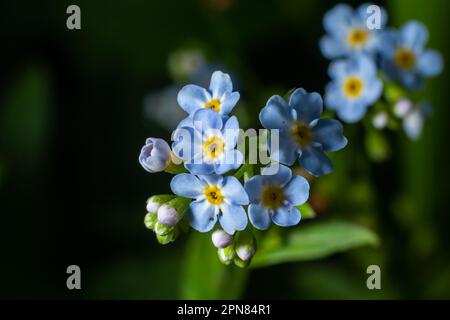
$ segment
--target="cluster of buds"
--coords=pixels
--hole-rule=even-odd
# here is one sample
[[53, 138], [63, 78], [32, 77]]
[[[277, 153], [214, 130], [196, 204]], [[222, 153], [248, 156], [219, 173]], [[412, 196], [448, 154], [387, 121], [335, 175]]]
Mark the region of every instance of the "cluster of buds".
[[188, 224], [184, 218], [189, 206], [190, 201], [192, 200], [172, 195], [157, 195], [150, 197], [147, 201], [147, 207], [146, 205], [147, 213], [144, 219], [144, 223], [146, 227], [154, 232], [159, 243], [163, 244], [167, 244], [174, 241], [179, 236], [180, 232], [185, 232], [189, 228]]
[[212, 234], [212, 241], [214, 245], [218, 250], [218, 256], [221, 262], [227, 265], [231, 264], [233, 262], [236, 266], [243, 267], [248, 266], [252, 258], [256, 252], [256, 241], [252, 232], [249, 229], [236, 233], [233, 237], [221, 229], [217, 229]]

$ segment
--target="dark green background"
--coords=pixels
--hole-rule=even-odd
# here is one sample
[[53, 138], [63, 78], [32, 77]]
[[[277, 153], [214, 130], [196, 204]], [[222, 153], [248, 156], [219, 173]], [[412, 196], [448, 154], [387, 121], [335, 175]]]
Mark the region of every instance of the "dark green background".
[[[158, 136], [169, 139], [171, 134], [144, 116], [142, 100], [146, 94], [171, 83], [167, 67], [168, 54], [186, 44], [200, 43], [210, 59], [227, 65], [239, 75], [241, 96], [247, 103], [245, 112], [256, 125], [258, 111], [272, 94], [282, 94], [295, 86], [322, 93], [327, 80], [327, 60], [320, 55], [318, 42], [323, 33], [322, 16], [336, 1], [266, 1], [234, 0], [226, 10], [220, 10], [207, 0], [163, 1], [8, 1], [0, 2], [0, 226], [0, 298], [179, 298], [184, 281], [181, 274], [187, 237], [182, 237], [172, 245], [161, 247], [143, 225], [146, 198], [152, 194], [169, 192], [170, 174], [146, 174], [136, 160], [146, 136]], [[345, 126], [351, 143], [336, 164], [334, 182], [333, 196], [339, 209], [326, 213], [367, 224], [380, 235], [381, 247], [363, 248], [315, 262], [294, 263], [250, 271], [244, 290], [235, 297], [265, 298], [450, 298], [450, 215], [448, 211], [449, 158], [448, 154], [449, 82], [447, 67], [442, 75], [428, 82], [425, 94], [435, 107], [420, 142], [411, 142], [400, 132], [388, 135], [393, 157], [381, 164], [365, 164], [356, 168], [344, 158], [365, 151], [356, 126]], [[431, 34], [429, 45], [443, 53], [447, 66], [449, 61], [449, 2], [444, 0], [391, 0], [384, 3], [389, 13], [389, 24], [395, 27], [412, 18], [424, 21]], [[366, 289], [366, 266], [377, 263], [382, 269], [382, 290], [374, 292]], [[69, 32], [66, 27], [66, 7], [71, 4], [80, 5], [82, 14], [82, 30]], [[78, 264], [82, 271], [82, 291], [66, 290], [66, 266]]]

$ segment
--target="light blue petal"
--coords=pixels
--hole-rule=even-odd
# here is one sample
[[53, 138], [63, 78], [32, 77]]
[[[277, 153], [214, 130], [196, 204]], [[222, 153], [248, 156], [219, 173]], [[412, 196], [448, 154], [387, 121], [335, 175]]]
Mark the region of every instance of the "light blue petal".
[[220, 175], [214, 174], [210, 174], [212, 175], [200, 175], [199, 178], [200, 180], [205, 182], [208, 185], [217, 186], [222, 187], [223, 183], [223, 177]]
[[278, 148], [272, 143], [272, 139], [270, 139], [270, 157], [271, 159], [282, 163], [288, 165], [292, 165], [297, 160], [298, 156], [297, 145], [290, 136], [288, 136], [285, 134], [280, 134], [278, 144]]
[[178, 103], [184, 110], [190, 114], [201, 108], [203, 108], [205, 103], [209, 101], [211, 97], [209, 93], [203, 88], [196, 85], [189, 84], [183, 87], [178, 94], [177, 99]]
[[236, 178], [232, 176], [227, 176], [229, 177], [224, 177], [222, 189], [222, 193], [226, 200], [232, 204], [237, 205], [246, 205], [250, 202], [246, 192], [240, 182]]
[[244, 187], [247, 194], [251, 203], [259, 202], [261, 197], [261, 194], [262, 190], [265, 185], [265, 177], [260, 175], [257, 175], [252, 177], [252, 178], [245, 182], [245, 186]]
[[232, 82], [230, 76], [227, 74], [220, 71], [215, 71], [212, 75], [209, 89], [212, 94], [213, 99], [221, 99], [224, 94], [227, 93], [231, 93], [233, 90]]
[[[373, 5], [372, 3], [364, 3], [357, 8], [357, 12], [359, 17], [361, 21], [367, 21], [367, 20], [372, 13], [367, 13], [367, 10], [368, 6]], [[380, 25], [381, 29], [383, 29], [387, 22], [387, 15], [386, 10], [382, 7], [378, 6], [376, 6], [380, 8], [380, 12], [381, 18]]]
[[287, 227], [296, 225], [300, 222], [301, 218], [301, 215], [298, 209], [293, 206], [285, 206], [278, 208], [275, 212], [272, 217], [272, 221], [277, 225], [283, 227]]
[[240, 231], [245, 229], [248, 221], [246, 213], [242, 206], [234, 205], [223, 203], [220, 207], [222, 213], [219, 217], [219, 221], [223, 229], [229, 234], [234, 234], [235, 230]]
[[411, 21], [404, 24], [400, 30], [401, 41], [404, 47], [411, 49], [415, 51], [420, 51], [425, 45], [428, 40], [428, 31], [426, 27], [420, 22], [416, 21]]
[[337, 36], [342, 35], [346, 28], [350, 23], [353, 18], [354, 12], [353, 8], [346, 4], [338, 4], [328, 11], [324, 16], [323, 24], [325, 29], [329, 34]]
[[190, 198], [196, 198], [203, 193], [204, 187], [205, 189], [205, 184], [196, 177], [195, 175], [183, 173], [175, 176], [171, 181], [170, 186], [173, 193], [179, 196]]
[[400, 81], [403, 85], [409, 89], [413, 90], [417, 90], [422, 89], [424, 84], [424, 80], [422, 76], [416, 72], [401, 72], [403, 73], [399, 73]]
[[220, 107], [220, 114], [225, 115], [229, 114], [233, 109], [239, 100], [240, 96], [239, 92], [234, 92], [230, 93], [225, 93]]
[[391, 28], [389, 28], [384, 30], [380, 33], [379, 40], [380, 46], [379, 44], [378, 49], [382, 55], [386, 58], [390, 59], [393, 57], [398, 46], [399, 38], [399, 33], [398, 31]]
[[369, 106], [375, 103], [380, 97], [382, 93], [383, 88], [383, 84], [382, 81], [376, 78], [371, 78], [373, 79], [366, 80], [366, 88], [363, 94], [367, 104]]
[[188, 163], [186, 161], [184, 165], [187, 170], [193, 174], [198, 175], [207, 175], [211, 174], [215, 172], [214, 165], [215, 164], [201, 163]]
[[222, 131], [223, 131], [224, 135], [223, 134], [225, 144], [227, 148], [234, 148], [236, 145], [238, 140], [239, 134], [239, 123], [236, 117], [234, 116], [233, 116], [226, 121]]
[[367, 110], [367, 106], [361, 101], [357, 101], [351, 102], [347, 101], [347, 102], [340, 105], [339, 108], [336, 108], [336, 112], [340, 119], [345, 122], [348, 123], [355, 123], [361, 120], [364, 116]]
[[189, 116], [180, 121], [180, 122], [177, 126], [177, 128], [186, 127], [194, 127], [193, 124], [193, 114], [190, 114]]
[[406, 134], [410, 139], [414, 140], [418, 140], [420, 137], [423, 129], [424, 121], [424, 115], [420, 112], [421, 111], [416, 109], [408, 114], [404, 119], [403, 122], [403, 128]]
[[216, 112], [210, 109], [201, 109], [196, 111], [193, 117], [195, 129], [203, 133], [209, 130], [221, 130], [223, 125], [222, 119], [220, 115]]
[[443, 60], [441, 54], [435, 50], [426, 50], [420, 55], [417, 67], [418, 69], [423, 75], [428, 77], [437, 75], [438, 74], [442, 71], [443, 67]]
[[322, 113], [323, 109], [323, 103], [322, 98], [318, 92], [307, 93], [304, 89], [300, 88], [294, 91], [290, 97], [289, 105], [296, 110], [297, 114], [297, 120], [308, 124], [314, 120], [318, 119]]
[[325, 152], [330, 152], [337, 151], [345, 147], [347, 143], [347, 139], [343, 136], [343, 128], [342, 124], [338, 121], [334, 119], [320, 119], [317, 123], [312, 129], [313, 135], [313, 140], [321, 144], [322, 148]]
[[268, 100], [266, 105], [259, 114], [259, 118], [262, 125], [267, 129], [275, 129], [286, 130], [290, 122], [294, 120], [291, 111], [292, 110], [281, 96], [275, 95]]
[[188, 216], [190, 224], [194, 229], [200, 232], [207, 232], [211, 230], [214, 226], [217, 220], [217, 216], [216, 216], [214, 207], [206, 201], [202, 200], [203, 201], [195, 201], [191, 202], [189, 211], [188, 212]]
[[348, 64], [347, 60], [336, 60], [332, 62], [331, 61], [330, 67], [329, 65], [328, 72], [329, 76], [333, 79], [339, 79], [344, 77], [349, 73], [348, 68]]
[[256, 228], [260, 230], [265, 230], [270, 226], [271, 222], [271, 218], [268, 209], [260, 204], [253, 204], [253, 203], [249, 205], [248, 209], [248, 213], [251, 224]]
[[266, 168], [262, 168], [261, 171], [261, 175], [265, 176], [265, 180], [267, 181], [267, 184], [271, 184], [283, 187], [285, 185], [290, 181], [292, 177], [292, 173], [291, 169], [286, 166], [279, 164], [279, 169], [277, 173], [273, 175], [266, 175], [267, 171]]
[[328, 59], [333, 59], [341, 57], [345, 55], [347, 51], [347, 49], [343, 44], [343, 42], [333, 37], [327, 36], [323, 36], [320, 40], [320, 48], [323, 55]]
[[285, 186], [284, 191], [284, 195], [286, 199], [291, 205], [295, 206], [300, 205], [306, 202], [309, 196], [309, 192], [310, 188], [309, 184], [305, 178], [300, 176], [294, 176], [289, 183]]
[[304, 149], [302, 154], [300, 158], [300, 163], [303, 168], [310, 173], [315, 176], [320, 176], [325, 175], [331, 172], [333, 167], [331, 161], [320, 149], [312, 147]]
[[377, 68], [375, 63], [373, 59], [367, 55], [365, 54], [361, 54], [354, 56], [350, 61], [350, 63], [355, 64], [356, 70], [362, 74], [367, 78], [368, 77], [375, 77], [377, 72]]
[[231, 170], [236, 169], [242, 165], [243, 161], [243, 157], [242, 153], [238, 150], [234, 149], [230, 150], [227, 150], [223, 158], [220, 163], [216, 163], [214, 167], [215, 173], [219, 174], [223, 174]]

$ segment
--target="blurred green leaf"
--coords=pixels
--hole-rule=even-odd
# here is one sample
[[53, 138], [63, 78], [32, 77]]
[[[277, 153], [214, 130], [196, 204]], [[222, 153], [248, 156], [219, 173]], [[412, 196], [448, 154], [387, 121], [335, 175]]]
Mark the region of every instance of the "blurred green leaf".
[[300, 205], [296, 207], [301, 213], [301, 218], [304, 219], [308, 219], [315, 218], [316, 216], [316, 214], [314, 210], [310, 204], [309, 203], [305, 203], [302, 205]]
[[279, 247], [273, 248], [267, 251], [263, 250], [258, 251], [252, 262], [251, 267], [257, 268], [286, 262], [301, 261], [316, 259], [322, 258], [335, 253], [366, 245], [374, 246], [378, 244], [378, 239], [375, 233], [364, 227], [350, 223], [338, 221], [328, 221], [326, 222], [313, 223], [305, 226], [301, 226], [289, 235], [286, 242]]
[[227, 266], [223, 265], [219, 260], [217, 253], [217, 249], [212, 244], [209, 234], [192, 232], [186, 248], [186, 254], [182, 271], [180, 283], [180, 299], [239, 299], [245, 286], [246, 278], [248, 270], [239, 268], [233, 265]]
[[370, 159], [376, 162], [381, 162], [385, 160], [389, 157], [390, 153], [390, 147], [388, 142], [382, 132], [376, 129], [371, 128], [366, 131], [365, 144], [368, 155]]

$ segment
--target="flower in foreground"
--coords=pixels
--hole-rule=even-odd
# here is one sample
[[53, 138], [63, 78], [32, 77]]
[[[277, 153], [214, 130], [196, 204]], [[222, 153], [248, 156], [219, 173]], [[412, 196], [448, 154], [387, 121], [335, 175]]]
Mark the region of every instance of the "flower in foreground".
[[298, 159], [302, 167], [310, 173], [316, 176], [320, 176], [332, 172], [332, 161], [326, 156], [324, 152], [331, 152], [339, 150], [346, 146], [347, 140], [343, 135], [343, 127], [339, 121], [332, 119], [320, 119], [323, 108], [323, 104], [321, 96], [317, 93], [308, 93], [303, 89], [296, 89], [291, 95], [288, 103], [280, 96], [276, 95], [271, 97], [260, 113], [259, 118], [263, 126], [267, 129], [279, 129], [279, 149], [271, 145], [271, 158], [287, 165], [292, 165]]
[[382, 36], [383, 44], [380, 48], [382, 59], [381, 65], [383, 70], [390, 79], [396, 80], [409, 89], [420, 89], [423, 85], [423, 79], [426, 77], [431, 77], [440, 73], [443, 68], [443, 62], [442, 57], [436, 50], [424, 49], [428, 38], [428, 32], [426, 27], [418, 21], [411, 21], [402, 26], [399, 31], [393, 30], [385, 31]]
[[[327, 34], [320, 40], [320, 47], [322, 52], [325, 57], [331, 59], [350, 56], [356, 53], [361, 53], [374, 54], [380, 43], [379, 38], [380, 34], [380, 30], [374, 29], [372, 30], [367, 27], [367, 21], [369, 17], [367, 10], [369, 4], [360, 5], [356, 11], [348, 5], [344, 4], [338, 4], [325, 14], [323, 22]], [[380, 29], [385, 26], [387, 19], [385, 11], [381, 7], [381, 14]]]
[[147, 171], [151, 173], [163, 171], [169, 165], [170, 161], [171, 150], [170, 147], [165, 140], [157, 138], [148, 138], [145, 143], [141, 150], [139, 157], [139, 161], [143, 168]]
[[305, 178], [298, 176], [293, 176], [291, 171], [287, 166], [280, 165], [280, 169], [276, 175], [264, 175], [264, 169], [261, 171], [262, 175], [258, 175], [253, 177], [245, 183], [245, 189], [249, 197], [250, 203], [248, 211], [250, 222], [258, 229], [264, 230], [268, 228], [272, 221], [277, 225], [284, 227], [292, 226], [298, 224], [301, 218], [301, 212], [295, 207], [306, 202], [309, 196], [309, 185]]
[[375, 103], [382, 93], [383, 84], [376, 76], [377, 69], [372, 59], [364, 55], [358, 55], [346, 60], [338, 60], [331, 63], [329, 70], [329, 74], [332, 80], [326, 87], [325, 100], [326, 106], [336, 112], [340, 119], [348, 123], [353, 123], [362, 119], [366, 112], [368, 107]]
[[223, 174], [231, 170], [239, 167], [243, 161], [243, 156], [241, 152], [236, 149], [239, 132], [239, 124], [235, 116], [231, 117], [224, 124], [221, 116], [212, 110], [205, 109], [196, 111], [193, 117], [193, 127], [182, 127], [177, 129], [174, 133], [174, 137], [173, 150], [176, 156], [184, 160], [185, 167], [193, 174]]
[[231, 79], [229, 75], [220, 71], [216, 71], [212, 74], [209, 91], [199, 86], [191, 84], [184, 86], [180, 91], [177, 98], [179, 105], [187, 112], [191, 115], [196, 111], [204, 108], [213, 110], [225, 118], [228, 116], [240, 98], [239, 92], [233, 92], [233, 87]]
[[219, 175], [201, 175], [197, 176], [192, 174], [179, 174], [172, 179], [171, 186], [173, 193], [182, 197], [190, 198], [196, 200], [191, 202], [188, 214], [189, 221], [191, 226], [198, 231], [203, 232], [207, 232], [211, 230], [218, 220], [224, 231], [231, 235], [236, 231], [244, 230], [247, 225], [247, 216], [242, 206], [248, 204], [249, 200], [247, 195], [244, 189], [238, 180], [232, 176], [223, 177]]

